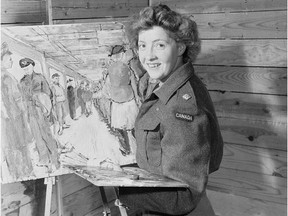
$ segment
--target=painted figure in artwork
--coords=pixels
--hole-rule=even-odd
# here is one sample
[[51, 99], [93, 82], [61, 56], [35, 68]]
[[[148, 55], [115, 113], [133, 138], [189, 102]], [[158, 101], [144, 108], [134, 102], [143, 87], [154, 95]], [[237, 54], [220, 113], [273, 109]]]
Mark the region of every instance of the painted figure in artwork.
[[57, 120], [59, 124], [59, 127], [58, 134], [61, 135], [63, 134], [63, 130], [64, 128], [68, 128], [71, 126], [66, 123], [65, 118], [67, 114], [66, 109], [66, 104], [65, 106], [66, 100], [66, 92], [64, 88], [60, 85], [59, 80], [60, 75], [58, 73], [54, 73], [52, 76], [53, 81], [52, 88], [51, 86], [53, 96], [52, 103], [55, 108]]
[[76, 112], [75, 99], [76, 99], [75, 96], [74, 87], [72, 81], [74, 80], [70, 79], [67, 82], [67, 95], [69, 107], [70, 117], [75, 120], [76, 116]]
[[19, 66], [23, 69], [26, 74], [20, 81], [21, 86], [24, 96], [26, 104], [26, 108], [28, 112], [28, 121], [30, 125], [32, 133], [35, 138], [36, 142], [36, 147], [39, 157], [38, 166], [45, 166], [49, 168], [54, 168], [53, 165], [57, 168], [59, 167], [58, 157], [57, 151], [58, 143], [52, 135], [50, 127], [51, 123], [49, 120], [49, 114], [51, 113], [52, 105], [51, 101], [52, 97], [52, 92], [48, 83], [45, 77], [41, 74], [34, 71], [35, 62], [29, 58], [24, 58], [19, 61]]
[[85, 110], [84, 115], [85, 113], [86, 117], [90, 116], [93, 112], [92, 111], [92, 96], [93, 94], [91, 90], [90, 84], [91, 83], [87, 82], [84, 88], [84, 90], [82, 94], [82, 96], [85, 106]]
[[77, 90], [77, 94], [78, 104], [80, 105], [81, 109], [81, 115], [84, 115], [85, 114], [86, 106], [85, 108], [85, 103], [83, 99], [83, 94], [85, 90], [85, 85], [86, 83], [83, 79], [80, 83], [80, 85]]
[[108, 75], [110, 83], [110, 89], [111, 111], [111, 127], [117, 129], [121, 133], [125, 140], [125, 145], [122, 145], [120, 149], [124, 155], [126, 154], [130, 154], [131, 150], [132, 139], [134, 139], [134, 123], [139, 109], [136, 100], [137, 97], [136, 82], [133, 75], [128, 66], [128, 65], [120, 61], [119, 61], [112, 64], [108, 69]]
[[18, 82], [12, 74], [7, 70], [12, 68], [13, 62], [11, 56], [12, 53], [9, 51], [8, 44], [4, 42], [1, 46], [1, 94], [2, 98], [1, 103], [1, 147], [2, 159], [1, 163], [2, 169], [2, 177], [3, 179], [8, 176], [7, 169], [11, 176], [16, 179], [21, 177], [28, 176], [33, 174], [33, 169], [29, 153], [28, 147], [33, 141], [33, 137], [29, 126], [27, 123], [27, 113], [25, 109], [25, 104], [23, 100], [23, 96]]

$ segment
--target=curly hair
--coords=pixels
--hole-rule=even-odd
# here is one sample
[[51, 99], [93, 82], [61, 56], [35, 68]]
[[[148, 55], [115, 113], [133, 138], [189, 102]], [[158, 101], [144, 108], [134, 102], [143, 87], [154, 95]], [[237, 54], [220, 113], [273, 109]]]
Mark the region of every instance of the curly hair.
[[185, 43], [186, 49], [183, 55], [183, 61], [186, 62], [190, 61], [194, 62], [201, 49], [201, 43], [198, 32], [197, 24], [192, 20], [188, 17], [171, 10], [168, 6], [160, 4], [156, 6], [147, 7], [140, 11], [140, 13], [132, 16], [130, 21], [126, 27], [126, 33], [132, 49], [138, 49], [138, 40], [139, 32], [144, 30], [148, 30], [156, 26], [162, 27], [163, 29], [167, 31], [168, 35], [172, 38], [177, 42]]

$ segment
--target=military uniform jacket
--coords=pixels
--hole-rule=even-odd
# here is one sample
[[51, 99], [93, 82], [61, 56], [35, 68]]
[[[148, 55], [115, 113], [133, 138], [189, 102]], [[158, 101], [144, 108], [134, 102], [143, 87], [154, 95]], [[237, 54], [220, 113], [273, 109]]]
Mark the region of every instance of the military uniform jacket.
[[154, 173], [162, 175], [187, 183], [195, 202], [199, 200], [202, 194], [205, 190], [208, 179], [208, 174], [218, 169], [222, 158], [223, 150], [223, 143], [213, 105], [207, 89], [198, 77], [194, 73], [193, 67], [191, 63], [187, 63], [174, 72], [159, 89], [146, 98], [141, 107], [135, 124], [137, 145], [136, 159], [139, 167]]
[[32, 96], [35, 93], [44, 93], [48, 95], [49, 95], [50, 99], [52, 99], [53, 95], [48, 83], [45, 77], [41, 74], [33, 72], [31, 75], [25, 75], [20, 81], [22, 88], [24, 91], [26, 98], [27, 96], [30, 101]]

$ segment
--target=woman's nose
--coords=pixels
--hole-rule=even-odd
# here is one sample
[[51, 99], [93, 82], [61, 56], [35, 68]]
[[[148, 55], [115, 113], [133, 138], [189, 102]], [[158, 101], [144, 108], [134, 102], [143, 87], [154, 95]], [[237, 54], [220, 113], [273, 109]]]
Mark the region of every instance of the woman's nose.
[[145, 55], [145, 56], [147, 60], [152, 60], [157, 58], [157, 57], [153, 48], [152, 46], [151, 48], [147, 49]]

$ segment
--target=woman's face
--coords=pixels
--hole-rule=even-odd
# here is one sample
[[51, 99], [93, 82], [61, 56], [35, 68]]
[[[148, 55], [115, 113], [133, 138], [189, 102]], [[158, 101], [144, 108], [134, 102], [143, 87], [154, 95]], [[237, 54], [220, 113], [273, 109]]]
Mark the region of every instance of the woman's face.
[[6, 54], [3, 56], [2, 62], [1, 63], [3, 68], [8, 69], [12, 68], [13, 62], [11, 56], [12, 55]]
[[182, 57], [182, 53], [178, 50], [180, 49], [179, 45], [175, 40], [171, 38], [163, 28], [155, 25], [152, 29], [140, 31], [139, 33], [138, 46], [138, 52], [140, 61], [143, 66], [147, 71], [150, 77], [158, 80], [162, 83], [166, 81], [169, 76], [179, 67], [183, 64]]

